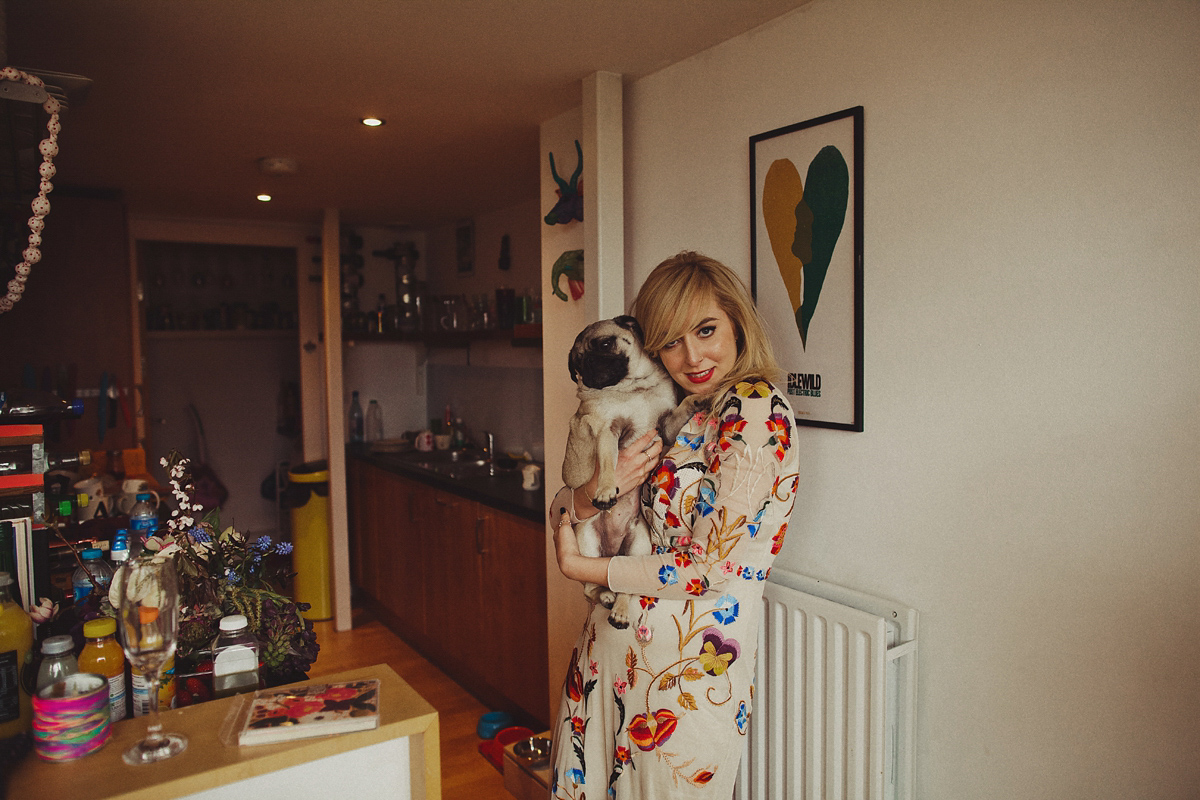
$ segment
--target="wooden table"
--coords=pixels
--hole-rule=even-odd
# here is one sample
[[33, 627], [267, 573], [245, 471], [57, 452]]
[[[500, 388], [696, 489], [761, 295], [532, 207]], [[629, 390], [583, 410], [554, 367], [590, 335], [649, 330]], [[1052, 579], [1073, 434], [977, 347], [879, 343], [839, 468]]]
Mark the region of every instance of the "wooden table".
[[441, 800], [439, 725], [437, 712], [386, 664], [340, 672], [303, 682], [313, 684], [372, 678], [380, 679], [381, 720], [377, 729], [268, 745], [244, 746], [222, 744], [221, 729], [231, 709], [245, 699], [244, 694], [161, 713], [165, 731], [186, 734], [189, 743], [186, 752], [160, 763], [135, 767], [123, 763], [122, 752], [145, 734], [146, 718], [124, 719], [113, 726], [113, 738], [98, 751], [74, 762], [46, 763], [32, 753], [14, 769], [7, 787], [9, 798], [108, 798], [160, 800], [171, 797], [194, 796], [201, 798], [236, 797], [272, 798], [329, 797], [384, 797]]

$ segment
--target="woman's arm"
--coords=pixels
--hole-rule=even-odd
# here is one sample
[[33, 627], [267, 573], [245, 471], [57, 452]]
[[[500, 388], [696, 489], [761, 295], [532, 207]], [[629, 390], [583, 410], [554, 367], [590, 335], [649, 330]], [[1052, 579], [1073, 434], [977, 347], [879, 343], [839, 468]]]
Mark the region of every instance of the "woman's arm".
[[[654, 430], [631, 442], [619, 452], [615, 470], [616, 486], [621, 487], [629, 487], [619, 493], [618, 497], [626, 493], [640, 488], [658, 462], [662, 452], [662, 441]], [[571, 506], [566, 509], [574, 522], [582, 521], [599, 513], [591, 501], [595, 494], [599, 473], [598, 466], [591, 479], [585, 484], [575, 489], [573, 493]], [[561, 509], [552, 509], [552, 518], [558, 520], [554, 515]]]
[[[598, 480], [595, 473], [588, 483], [574, 490], [564, 487], [555, 498], [551, 511], [551, 519], [555, 521], [555, 542], [558, 565], [563, 574], [571, 580], [607, 585], [608, 558], [593, 558], [580, 555], [572, 523], [581, 522], [601, 512], [590, 503]], [[655, 431], [651, 431], [631, 443], [619, 453], [615, 472], [618, 486], [629, 486], [628, 492], [639, 489], [656, 466], [662, 451], [662, 442]]]

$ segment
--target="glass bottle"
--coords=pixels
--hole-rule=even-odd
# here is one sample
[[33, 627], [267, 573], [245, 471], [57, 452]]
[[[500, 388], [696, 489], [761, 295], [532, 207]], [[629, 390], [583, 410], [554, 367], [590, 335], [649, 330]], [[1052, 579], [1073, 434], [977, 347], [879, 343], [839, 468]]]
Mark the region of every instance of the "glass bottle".
[[359, 401], [359, 392], [356, 390], [352, 392], [352, 398], [349, 410], [349, 438], [351, 442], [362, 442], [364, 439], [364, 419], [363, 410]]
[[365, 434], [365, 438], [368, 442], [381, 440], [383, 437], [383, 424], [381, 407], [375, 399], [370, 399], [366, 413]]
[[33, 625], [30, 618], [13, 598], [13, 580], [9, 573], [0, 571], [0, 741], [30, 728], [32, 714], [31, 697], [19, 687], [19, 675], [29, 655], [33, 642]]
[[40, 691], [44, 687], [65, 679], [69, 675], [75, 674], [79, 671], [76, 657], [74, 653], [74, 642], [71, 636], [67, 635], [50, 636], [42, 642], [41, 651], [43, 658], [38, 670], [36, 681], [36, 691]]
[[84, 622], [83, 629], [86, 641], [78, 659], [78, 668], [80, 672], [99, 674], [106, 679], [109, 688], [110, 720], [115, 722], [126, 717], [126, 695], [125, 656], [123, 650], [116, 640], [116, 620], [111, 617], [101, 617]]

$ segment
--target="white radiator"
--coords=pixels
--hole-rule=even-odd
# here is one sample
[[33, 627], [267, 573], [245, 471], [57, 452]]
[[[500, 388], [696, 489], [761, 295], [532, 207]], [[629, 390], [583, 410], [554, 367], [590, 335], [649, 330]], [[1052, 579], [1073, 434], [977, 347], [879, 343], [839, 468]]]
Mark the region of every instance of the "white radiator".
[[752, 713], [734, 800], [911, 800], [914, 788], [913, 738], [916, 686], [917, 611], [795, 573], [773, 570], [764, 592]]

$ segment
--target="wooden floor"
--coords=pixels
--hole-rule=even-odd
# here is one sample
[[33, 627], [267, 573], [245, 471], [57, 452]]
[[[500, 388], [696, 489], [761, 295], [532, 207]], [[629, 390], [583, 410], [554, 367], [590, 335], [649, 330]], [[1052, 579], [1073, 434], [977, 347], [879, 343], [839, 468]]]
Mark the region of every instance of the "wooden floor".
[[320, 648], [319, 657], [308, 674], [313, 678], [353, 668], [386, 663], [439, 712], [443, 800], [512, 800], [512, 796], [504, 789], [502, 775], [478, 751], [476, 728], [479, 719], [488, 709], [421, 656], [363, 609], [355, 607], [352, 630], [338, 633], [331, 621], [314, 623]]

